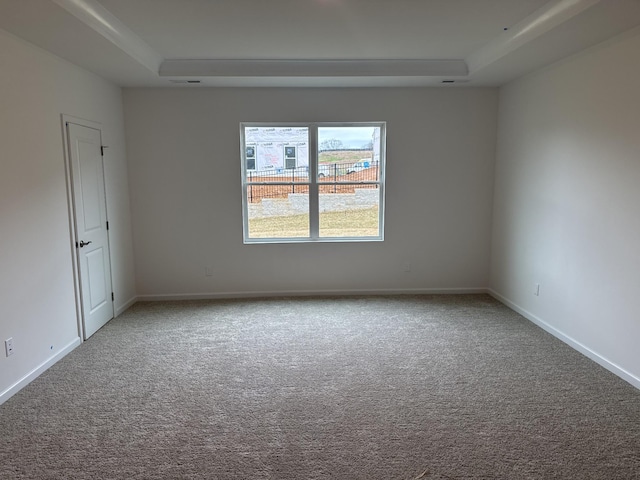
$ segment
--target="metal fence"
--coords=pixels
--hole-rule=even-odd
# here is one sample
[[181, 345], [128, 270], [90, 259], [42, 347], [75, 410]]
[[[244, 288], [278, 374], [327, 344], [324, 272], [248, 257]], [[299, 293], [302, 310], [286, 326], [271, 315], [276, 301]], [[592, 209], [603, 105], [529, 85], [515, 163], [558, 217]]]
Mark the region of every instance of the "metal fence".
[[[307, 166], [290, 169], [272, 169], [256, 171], [247, 170], [247, 195], [249, 203], [258, 203], [264, 198], [287, 198], [290, 193], [308, 193], [310, 187], [299, 183], [309, 183], [309, 170]], [[379, 181], [379, 166], [373, 162], [358, 162], [346, 164], [320, 164], [318, 170], [318, 181], [320, 193], [354, 193], [356, 188], [378, 188], [376, 184], [358, 185], [359, 182]], [[346, 182], [344, 183], [334, 183], [332, 182]]]

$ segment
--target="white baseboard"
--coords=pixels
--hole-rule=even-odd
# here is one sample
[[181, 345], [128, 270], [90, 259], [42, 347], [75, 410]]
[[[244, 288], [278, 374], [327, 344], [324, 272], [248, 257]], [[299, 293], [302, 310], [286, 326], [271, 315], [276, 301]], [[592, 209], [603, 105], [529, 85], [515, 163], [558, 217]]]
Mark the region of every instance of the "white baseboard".
[[380, 295], [443, 294], [479, 294], [488, 293], [487, 289], [483, 287], [472, 287], [468, 288], [428, 288], [406, 289], [362, 289], [340, 290], [308, 290], [264, 291], [228, 292], [210, 293], [203, 293], [138, 295], [137, 301], [162, 301], [185, 300], [198, 300], [221, 299], [244, 298], [284, 297], [307, 296], [337, 296]]
[[4, 391], [0, 393], [0, 405], [7, 401], [11, 397], [31, 382], [46, 370], [52, 366], [82, 343], [80, 337], [78, 337], [64, 347], [57, 353], [38, 366]]
[[496, 299], [560, 340], [589, 358], [640, 390], [640, 378], [637, 377], [583, 344], [577, 341], [530, 312], [522, 308], [518, 305], [491, 289], [487, 289], [487, 293]]
[[133, 297], [123, 304], [115, 309], [115, 315], [113, 316], [117, 317], [133, 305], [138, 301], [138, 297], [137, 296], [133, 296]]

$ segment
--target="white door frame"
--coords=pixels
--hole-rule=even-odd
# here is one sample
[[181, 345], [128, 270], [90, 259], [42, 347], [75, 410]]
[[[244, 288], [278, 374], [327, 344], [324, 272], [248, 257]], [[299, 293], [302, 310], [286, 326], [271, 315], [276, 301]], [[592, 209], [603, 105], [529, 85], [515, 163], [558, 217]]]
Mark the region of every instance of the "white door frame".
[[[71, 123], [99, 130], [102, 138], [102, 125], [101, 123], [66, 114], [61, 114], [61, 121], [65, 168], [65, 173], [70, 239], [70, 244], [72, 263], [76, 314], [78, 335], [82, 343], [85, 338], [81, 290], [77, 250], [76, 245], [77, 234], [76, 229], [76, 222], [75, 203], [72, 176], [72, 163], [67, 124]], [[111, 268], [110, 235], [109, 229], [107, 233], [109, 256], [109, 261]], [[103, 177], [105, 181], [105, 204], [107, 195], [106, 180], [104, 173], [104, 157], [102, 163], [103, 173]], [[109, 279], [111, 283], [111, 291], [113, 291], [113, 278], [112, 273]], [[107, 209], [107, 219], [108, 217], [108, 207]]]

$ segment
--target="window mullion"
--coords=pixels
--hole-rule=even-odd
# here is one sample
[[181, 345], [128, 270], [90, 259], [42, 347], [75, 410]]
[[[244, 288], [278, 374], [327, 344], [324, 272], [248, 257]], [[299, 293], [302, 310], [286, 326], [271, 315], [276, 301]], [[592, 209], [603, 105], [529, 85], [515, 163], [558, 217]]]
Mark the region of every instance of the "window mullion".
[[310, 125], [309, 128], [310, 141], [309, 156], [309, 177], [310, 182], [309, 187], [309, 210], [310, 236], [313, 240], [319, 238], [319, 188], [317, 180], [318, 178], [317, 172], [318, 166], [318, 129], [317, 125]]

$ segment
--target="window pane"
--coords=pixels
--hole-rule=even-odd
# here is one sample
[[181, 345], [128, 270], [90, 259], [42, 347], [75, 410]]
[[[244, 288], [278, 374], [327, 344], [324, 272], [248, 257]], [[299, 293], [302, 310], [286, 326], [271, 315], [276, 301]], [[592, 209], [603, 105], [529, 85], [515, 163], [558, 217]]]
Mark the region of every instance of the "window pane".
[[[292, 193], [271, 198], [262, 198], [256, 202], [250, 202], [252, 185], [249, 185], [247, 202], [248, 216], [248, 238], [276, 238], [309, 237], [310, 233], [309, 220], [309, 200], [308, 187], [305, 186], [306, 192]], [[266, 188], [263, 186], [253, 186], [254, 189], [259, 188]], [[266, 186], [267, 188], [280, 187], [282, 186]]]
[[370, 180], [379, 180], [377, 171], [380, 160], [380, 126], [329, 126], [318, 128], [318, 178], [319, 182], [328, 181], [348, 182]]
[[[296, 239], [303, 241], [346, 239], [383, 240], [382, 228], [384, 161], [384, 122], [336, 123], [287, 125], [241, 123], [242, 167], [243, 172], [245, 243], [259, 243], [263, 240]], [[311, 151], [311, 138], [317, 139], [317, 143]], [[318, 174], [316, 178], [310, 176], [311, 171]]]
[[319, 237], [380, 237], [379, 213], [380, 191], [377, 185], [338, 184], [340, 185], [321, 185], [319, 197]]
[[245, 137], [245, 152], [246, 178], [247, 182], [308, 182], [309, 160], [309, 127], [280, 127], [245, 127], [244, 131]]

